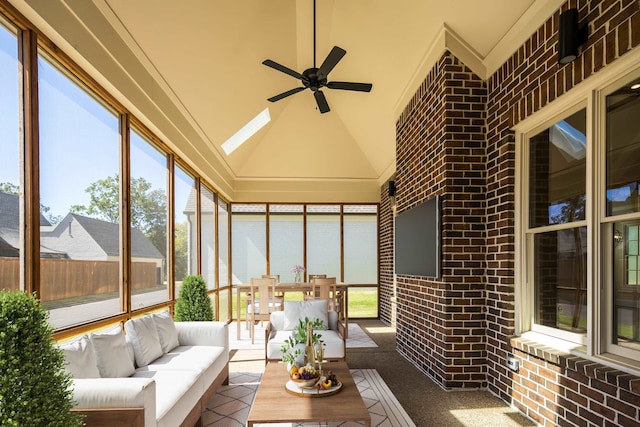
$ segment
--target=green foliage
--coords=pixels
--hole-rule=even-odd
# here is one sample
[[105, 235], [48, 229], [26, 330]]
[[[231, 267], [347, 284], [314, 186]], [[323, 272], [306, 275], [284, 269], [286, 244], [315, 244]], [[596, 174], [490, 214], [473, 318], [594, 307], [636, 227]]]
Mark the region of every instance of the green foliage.
[[188, 224], [186, 220], [184, 222], [175, 224], [175, 236], [174, 240], [175, 252], [175, 274], [176, 280], [182, 280], [187, 275], [188, 267], [189, 240], [188, 237]]
[[[152, 189], [151, 183], [141, 177], [131, 179], [130, 185], [131, 203], [131, 226], [141, 231], [163, 255], [166, 255], [166, 233], [167, 205], [166, 194], [160, 189]], [[119, 175], [117, 174], [90, 184], [84, 191], [90, 195], [90, 202], [88, 206], [80, 205], [74, 205], [70, 208], [71, 213], [81, 214], [115, 223], [119, 221], [119, 194], [120, 190]]]
[[83, 425], [82, 415], [70, 412], [74, 406], [71, 377], [64, 371], [64, 354], [53, 344], [52, 337], [53, 328], [48, 324], [48, 313], [40, 307], [35, 297], [29, 296], [22, 291], [12, 292], [0, 290], [0, 426], [5, 427], [31, 426], [66, 427]]
[[[312, 329], [317, 329], [324, 328], [324, 322], [318, 318], [314, 318], [312, 322], [308, 317], [306, 316], [304, 320], [300, 319], [293, 334], [285, 340], [281, 350], [283, 354], [282, 361], [286, 363], [295, 363], [296, 359], [301, 353], [302, 350], [298, 344], [305, 345], [307, 340], [307, 324], [311, 321], [312, 323]], [[312, 333], [312, 342], [315, 346], [320, 341], [321, 335], [316, 333]]]
[[199, 275], [189, 275], [184, 278], [181, 286], [178, 300], [175, 307], [175, 312], [174, 321], [210, 321], [214, 320], [213, 315], [213, 311], [210, 298], [208, 294], [206, 284], [204, 278]]

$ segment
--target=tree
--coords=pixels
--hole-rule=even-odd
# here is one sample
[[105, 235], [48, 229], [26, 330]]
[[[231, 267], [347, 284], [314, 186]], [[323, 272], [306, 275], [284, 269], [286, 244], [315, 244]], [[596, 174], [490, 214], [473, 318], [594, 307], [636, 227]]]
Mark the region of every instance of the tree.
[[183, 281], [180, 290], [178, 300], [175, 306], [175, 314], [174, 319], [177, 321], [213, 321], [213, 311], [210, 298], [207, 289], [205, 281], [203, 277], [199, 275], [187, 275]]
[[70, 411], [74, 406], [71, 376], [64, 369], [65, 359], [61, 350], [54, 345], [52, 338], [53, 328], [48, 321], [48, 312], [43, 309], [36, 298], [21, 291], [10, 292], [0, 289], [0, 425], [4, 427], [35, 426], [67, 427], [83, 425], [82, 415]]
[[176, 280], [180, 281], [187, 275], [188, 271], [188, 229], [187, 222], [185, 221], [175, 225], [175, 237], [174, 241], [175, 253], [175, 276]]
[[[141, 231], [154, 245], [166, 257], [166, 231], [167, 209], [166, 194], [160, 189], [152, 189], [152, 184], [141, 177], [131, 179], [130, 188], [130, 198], [131, 202], [130, 213], [131, 226]], [[71, 213], [86, 215], [114, 223], [118, 222], [120, 214], [119, 209], [119, 202], [120, 186], [118, 173], [105, 179], [94, 181], [85, 190], [90, 196], [90, 202], [88, 206], [80, 205], [75, 205], [70, 208]]]

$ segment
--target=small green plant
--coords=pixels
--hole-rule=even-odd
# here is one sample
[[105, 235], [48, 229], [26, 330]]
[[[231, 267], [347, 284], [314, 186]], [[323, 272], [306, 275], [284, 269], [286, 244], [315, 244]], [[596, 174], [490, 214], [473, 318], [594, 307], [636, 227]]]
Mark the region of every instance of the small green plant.
[[83, 418], [80, 413], [69, 412], [74, 406], [71, 376], [64, 369], [65, 360], [62, 351], [55, 346], [52, 337], [53, 329], [48, 322], [48, 313], [39, 304], [36, 298], [21, 291], [0, 290], [0, 426], [5, 427], [32, 426], [53, 426], [66, 427], [83, 425]]
[[199, 275], [188, 275], [183, 280], [175, 310], [174, 321], [210, 321], [214, 320], [213, 311], [210, 298], [208, 294], [206, 284], [204, 278]]
[[[285, 340], [281, 348], [281, 352], [283, 353], [282, 362], [285, 363], [295, 364], [297, 359], [302, 353], [302, 349], [306, 343], [307, 339], [307, 324], [311, 321], [313, 329], [319, 329], [324, 327], [324, 323], [319, 319], [316, 318], [312, 321], [306, 316], [304, 320], [300, 319], [293, 334]], [[312, 342], [315, 346], [320, 341], [321, 335], [317, 333], [312, 333]], [[300, 343], [303, 346], [299, 346]]]

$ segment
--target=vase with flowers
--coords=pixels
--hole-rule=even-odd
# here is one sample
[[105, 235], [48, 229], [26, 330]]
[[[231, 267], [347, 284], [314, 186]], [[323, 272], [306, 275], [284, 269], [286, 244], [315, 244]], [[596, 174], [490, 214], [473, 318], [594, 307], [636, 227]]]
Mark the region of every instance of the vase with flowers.
[[302, 283], [303, 275], [305, 271], [304, 267], [300, 265], [294, 265], [291, 270], [292, 273], [294, 273], [294, 283], [298, 284]]

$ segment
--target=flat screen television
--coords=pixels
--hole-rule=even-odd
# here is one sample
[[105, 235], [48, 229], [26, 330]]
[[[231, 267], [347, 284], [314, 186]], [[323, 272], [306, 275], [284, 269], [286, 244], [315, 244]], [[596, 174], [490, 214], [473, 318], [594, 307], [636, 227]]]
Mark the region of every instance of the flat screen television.
[[440, 277], [440, 242], [441, 238], [440, 197], [436, 196], [396, 216], [395, 221], [395, 274], [436, 277]]

